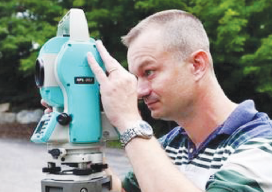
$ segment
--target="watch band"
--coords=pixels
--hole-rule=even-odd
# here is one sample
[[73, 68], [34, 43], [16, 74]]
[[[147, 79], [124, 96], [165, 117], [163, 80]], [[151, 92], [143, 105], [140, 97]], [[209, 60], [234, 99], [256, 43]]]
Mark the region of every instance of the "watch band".
[[135, 130], [135, 128], [130, 128], [128, 129], [121, 135], [120, 140], [122, 146], [125, 147], [128, 142], [133, 138], [137, 136], [137, 134]]
[[152, 137], [153, 133], [152, 127], [146, 122], [144, 121], [138, 121], [133, 127], [128, 129], [121, 135], [120, 140], [122, 146], [124, 147], [126, 146], [128, 142], [130, 142], [133, 138], [138, 137], [145, 139], [150, 139]]

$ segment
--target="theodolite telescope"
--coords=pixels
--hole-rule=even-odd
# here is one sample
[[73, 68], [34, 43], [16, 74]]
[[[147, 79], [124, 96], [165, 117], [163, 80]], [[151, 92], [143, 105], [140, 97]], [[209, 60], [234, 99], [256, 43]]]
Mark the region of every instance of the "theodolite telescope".
[[103, 68], [103, 63], [97, 50], [95, 44], [95, 40], [89, 37], [88, 24], [84, 12], [79, 9], [71, 9], [63, 18], [59, 23], [56, 37], [54, 37], [45, 43], [41, 49], [36, 62], [36, 70], [35, 81], [40, 90], [41, 97], [48, 105], [52, 106], [53, 112], [43, 115], [30, 140], [36, 143], [46, 143], [48, 147], [48, 153], [51, 154], [51, 159], [48, 163], [47, 167], [43, 168], [43, 172], [47, 173], [47, 178], [42, 181], [42, 192], [88, 192], [109, 191], [111, 183], [110, 178], [103, 171], [108, 167], [103, 162], [103, 150], [104, 140], [118, 138], [118, 135], [112, 127], [106, 120], [105, 116], [101, 116], [99, 93], [99, 85], [87, 62], [87, 52], [92, 52], [99, 65]]

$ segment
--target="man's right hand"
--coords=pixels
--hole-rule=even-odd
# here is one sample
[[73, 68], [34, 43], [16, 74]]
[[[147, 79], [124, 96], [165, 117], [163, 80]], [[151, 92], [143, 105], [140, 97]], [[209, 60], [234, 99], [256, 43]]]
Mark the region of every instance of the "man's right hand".
[[105, 72], [97, 62], [94, 57], [90, 52], [87, 55], [88, 62], [96, 78], [100, 85], [100, 89], [101, 97], [102, 102], [105, 113], [112, 125], [116, 127], [121, 134], [128, 128], [134, 125], [136, 121], [142, 120], [138, 110], [137, 87], [137, 79], [134, 75], [130, 73], [115, 59], [110, 55], [100, 40], [96, 41], [96, 46], [103, 61], [108, 74]]

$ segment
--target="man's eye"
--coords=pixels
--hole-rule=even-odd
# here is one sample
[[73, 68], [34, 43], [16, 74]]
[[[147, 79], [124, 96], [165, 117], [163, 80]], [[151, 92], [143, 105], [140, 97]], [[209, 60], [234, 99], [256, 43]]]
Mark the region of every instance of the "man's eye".
[[146, 70], [145, 72], [145, 76], [149, 76], [153, 74], [154, 71], [150, 70]]

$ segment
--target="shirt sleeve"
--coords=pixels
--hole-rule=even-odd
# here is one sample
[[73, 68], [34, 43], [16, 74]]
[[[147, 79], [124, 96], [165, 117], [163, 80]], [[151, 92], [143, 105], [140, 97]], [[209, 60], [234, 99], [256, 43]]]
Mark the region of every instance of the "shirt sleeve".
[[258, 183], [256, 180], [248, 178], [248, 177], [237, 172], [232, 170], [222, 170], [224, 171], [220, 171], [213, 175], [212, 179], [208, 182], [208, 186], [206, 190], [208, 192], [263, 192]]
[[207, 183], [206, 188], [207, 192], [244, 192], [242, 191], [251, 192], [266, 192], [271, 191], [272, 187], [272, 181], [271, 183], [272, 173], [272, 168], [271, 164], [272, 160], [272, 139], [256, 138], [250, 140], [238, 147], [238, 149], [231, 155], [228, 158], [224, 164], [219, 171], [212, 175]]
[[135, 174], [132, 172], [128, 172], [128, 173], [124, 179], [122, 183], [122, 187], [124, 188], [126, 192], [141, 192], [141, 191], [138, 184]]

